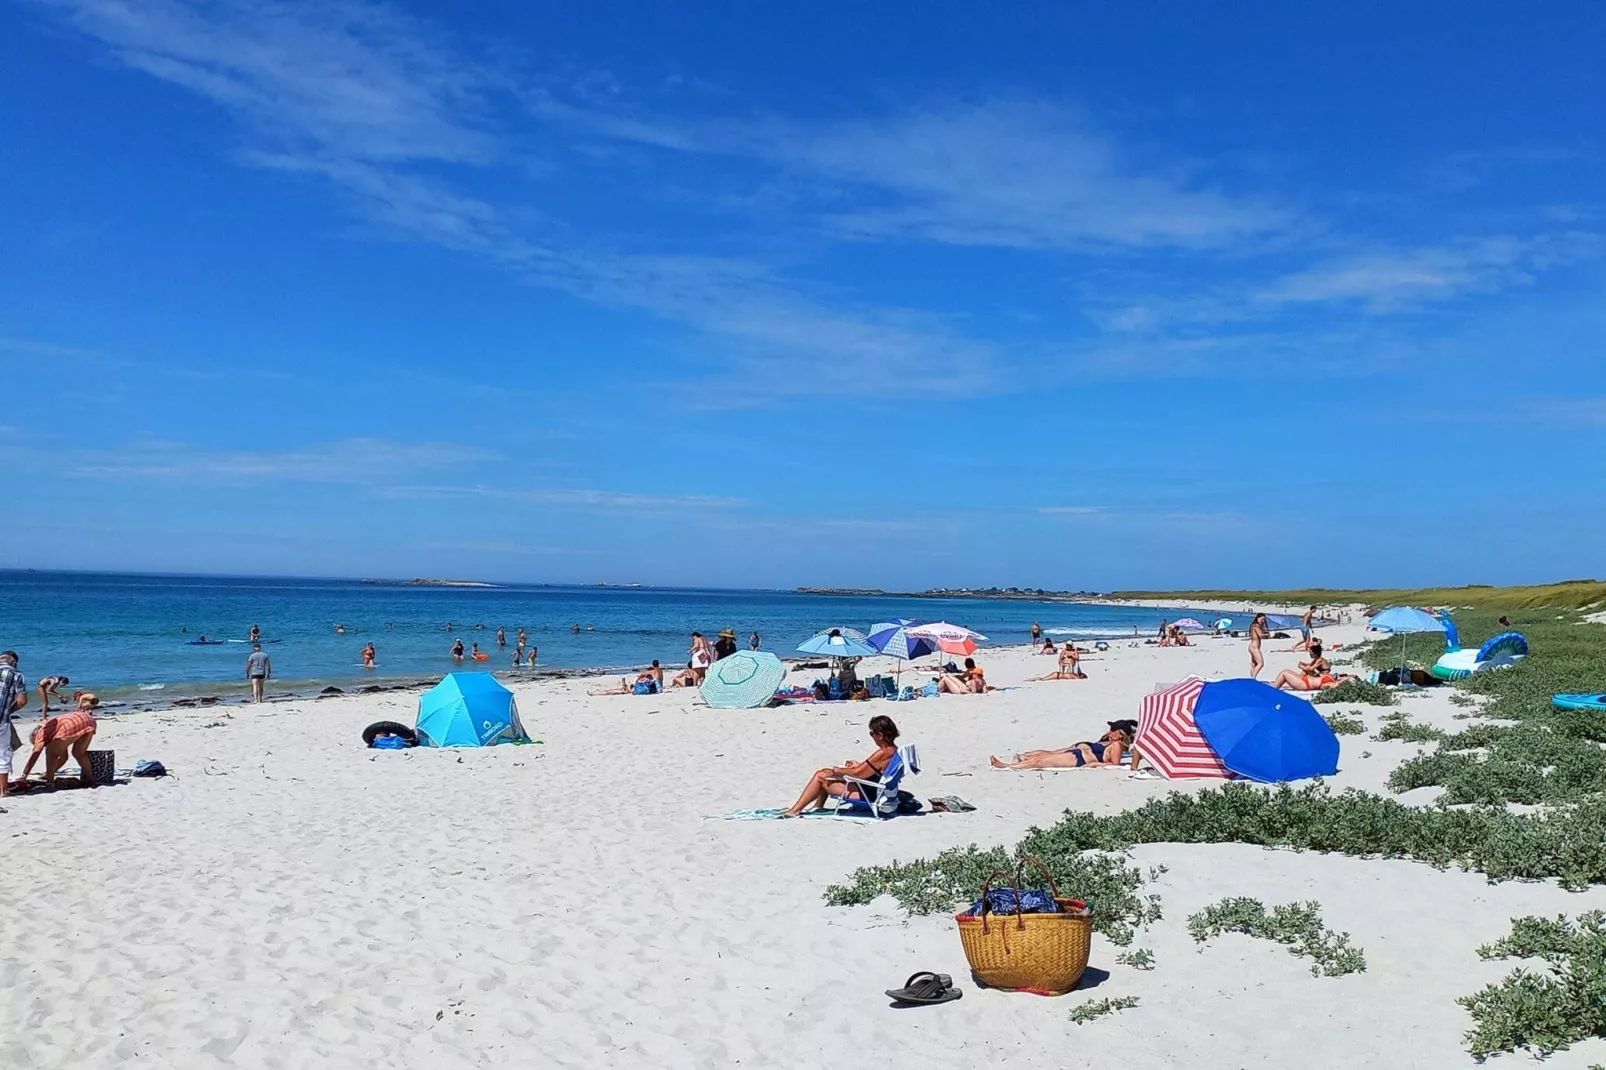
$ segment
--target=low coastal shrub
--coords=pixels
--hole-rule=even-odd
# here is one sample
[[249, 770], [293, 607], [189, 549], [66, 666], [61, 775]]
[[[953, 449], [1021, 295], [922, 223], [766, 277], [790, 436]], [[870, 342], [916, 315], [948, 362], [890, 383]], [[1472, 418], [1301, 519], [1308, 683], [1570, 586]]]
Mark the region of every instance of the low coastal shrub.
[[1445, 737], [1445, 732], [1431, 726], [1413, 722], [1404, 711], [1396, 711], [1385, 715], [1381, 718], [1379, 732], [1372, 738], [1377, 741], [1400, 740], [1419, 743], [1439, 740]]
[[945, 913], [968, 905], [979, 898], [988, 875], [1001, 870], [1013, 873], [1022, 854], [1037, 854], [1052, 873], [1063, 894], [1087, 901], [1094, 914], [1094, 929], [1118, 945], [1129, 945], [1137, 928], [1161, 917], [1158, 896], [1140, 896], [1143, 875], [1122, 854], [1069, 848], [1042, 854], [1032, 850], [1009, 852], [1000, 847], [984, 851], [974, 845], [942, 852], [931, 860], [862, 868], [854, 873], [851, 882], [828, 887], [824, 898], [832, 905], [866, 904], [880, 894], [890, 894], [911, 914]]
[[1364, 733], [1366, 729], [1365, 723], [1358, 718], [1359, 710], [1343, 711], [1324, 715], [1329, 726], [1336, 735], [1359, 735]]
[[1188, 918], [1188, 931], [1200, 944], [1225, 932], [1237, 932], [1287, 945], [1291, 954], [1313, 958], [1312, 974], [1316, 976], [1338, 976], [1366, 970], [1364, 951], [1350, 945], [1349, 933], [1334, 933], [1326, 928], [1320, 916], [1320, 904], [1313, 901], [1277, 905], [1269, 912], [1259, 900], [1246, 897], [1229, 897], [1209, 906]]
[[1112, 1013], [1135, 1007], [1141, 1002], [1137, 996], [1123, 996], [1084, 1001], [1071, 1009], [1068, 1016], [1073, 1023], [1082, 1024], [1105, 1016]]
[[1317, 692], [1312, 699], [1313, 703], [1326, 704], [1345, 702], [1352, 702], [1370, 705], [1391, 706], [1396, 704], [1395, 694], [1385, 687], [1362, 680], [1354, 679], [1344, 681], [1336, 685]]
[[1155, 963], [1155, 957], [1152, 951], [1148, 949], [1138, 948], [1121, 952], [1117, 955], [1115, 960], [1117, 964], [1126, 965], [1139, 970], [1148, 971], [1153, 970]]
[[[1461, 732], [1442, 737], [1437, 752], [1408, 760], [1390, 774], [1389, 788], [1398, 792], [1428, 785], [1445, 788], [1440, 800], [1443, 804], [1578, 803], [1606, 791], [1606, 715], [1598, 711], [1560, 711], [1550, 703], [1554, 693], [1599, 690], [1606, 678], [1606, 626], [1551, 614], [1541, 619], [1515, 622], [1529, 638], [1531, 655], [1511, 668], [1476, 674], [1458, 682], [1455, 698], [1484, 699], [1476, 721]], [[1504, 628], [1488, 614], [1468, 614], [1460, 623], [1466, 646]], [[1381, 738], [1417, 738], [1416, 728], [1389, 729], [1383, 731], [1412, 733]], [[1365, 655], [1370, 659], [1377, 652], [1374, 645]]]
[[1528, 958], [1542, 960], [1546, 968], [1540, 973], [1518, 966], [1501, 981], [1457, 1001], [1470, 1012], [1475, 1026], [1465, 1035], [1469, 1051], [1480, 1060], [1491, 1054], [1528, 1048], [1543, 1056], [1589, 1037], [1606, 1036], [1606, 914], [1596, 911], [1581, 915], [1575, 924], [1562, 915], [1552, 920], [1532, 916], [1514, 919], [1509, 935], [1477, 950], [1484, 959]]
[[1596, 796], [1531, 814], [1514, 814], [1502, 807], [1418, 808], [1354, 788], [1335, 794], [1323, 784], [1265, 787], [1233, 782], [1196, 793], [1174, 792], [1113, 816], [1071, 810], [1048, 829], [1031, 829], [1014, 849], [955, 848], [924, 860], [859, 869], [848, 882], [827, 888], [826, 901], [838, 905], [867, 903], [880, 894], [891, 894], [911, 913], [947, 912], [976, 898], [989, 871], [1011, 867], [1022, 854], [1036, 855], [1050, 868], [1064, 893], [1089, 900], [1100, 914], [1099, 930], [1129, 944], [1132, 928], [1159, 917], [1158, 897], [1138, 895], [1142, 875], [1113, 853], [1142, 843], [1243, 843], [1371, 857], [1401, 858], [1480, 872], [1492, 881], [1515, 879], [1555, 879], [1572, 891], [1606, 881], [1606, 798]]

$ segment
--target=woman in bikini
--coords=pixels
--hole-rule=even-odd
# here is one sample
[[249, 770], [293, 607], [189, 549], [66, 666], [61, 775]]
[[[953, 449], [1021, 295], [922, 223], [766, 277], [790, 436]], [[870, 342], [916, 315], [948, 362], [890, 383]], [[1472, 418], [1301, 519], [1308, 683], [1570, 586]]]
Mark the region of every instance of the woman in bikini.
[[841, 766], [823, 768], [816, 771], [785, 816], [796, 817], [809, 808], [822, 808], [829, 797], [834, 796], [855, 799], [861, 798], [860, 789], [842, 779], [845, 775], [871, 781], [879, 781], [897, 751], [896, 742], [899, 732], [891, 717], [879, 715], [869, 721], [869, 733], [876, 746], [875, 751], [863, 761], [850, 761]]
[[1036, 681], [1080, 679], [1086, 678], [1078, 668], [1080, 652], [1072, 642], [1068, 640], [1060, 650], [1057, 672], [1030, 679]]
[[376, 659], [376, 650], [374, 644], [370, 642], [367, 643], [362, 652], [362, 667], [366, 669], [371, 669], [375, 667]]
[[938, 684], [940, 692], [954, 694], [981, 694], [988, 690], [983, 671], [976, 664], [973, 658], [967, 657], [964, 663], [964, 672], [958, 675], [946, 673], [940, 677]]
[[1264, 662], [1262, 650], [1262, 642], [1268, 636], [1267, 619], [1266, 613], [1257, 613], [1253, 619], [1249, 631], [1249, 648], [1251, 668], [1251, 678], [1258, 678], [1258, 673], [1264, 668]]
[[1065, 749], [1031, 751], [1018, 755], [1014, 762], [1006, 762], [995, 756], [990, 756], [990, 764], [996, 769], [1053, 769], [1119, 765], [1131, 745], [1135, 727], [1130, 721], [1109, 722], [1110, 729], [1096, 742], [1081, 742]]
[[1320, 639], [1313, 641], [1310, 648], [1312, 655], [1311, 661], [1301, 662], [1298, 670], [1283, 670], [1274, 681], [1272, 685], [1280, 689], [1300, 691], [1315, 691], [1330, 687], [1345, 680], [1359, 678], [1351, 674], [1333, 675], [1329, 661], [1324, 656]]

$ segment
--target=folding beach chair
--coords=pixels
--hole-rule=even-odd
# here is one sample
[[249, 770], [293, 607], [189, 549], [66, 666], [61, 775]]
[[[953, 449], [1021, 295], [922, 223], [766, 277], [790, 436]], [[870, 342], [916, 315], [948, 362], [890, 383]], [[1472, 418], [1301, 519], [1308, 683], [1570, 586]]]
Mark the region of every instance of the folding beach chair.
[[901, 748], [896, 752], [879, 781], [873, 781], [847, 776], [840, 778], [859, 789], [862, 798], [833, 797], [835, 803], [831, 808], [834, 816], [871, 816], [881, 819], [891, 818], [899, 813], [900, 785], [905, 775], [918, 775], [920, 771], [918, 753], [915, 746], [911, 744]]

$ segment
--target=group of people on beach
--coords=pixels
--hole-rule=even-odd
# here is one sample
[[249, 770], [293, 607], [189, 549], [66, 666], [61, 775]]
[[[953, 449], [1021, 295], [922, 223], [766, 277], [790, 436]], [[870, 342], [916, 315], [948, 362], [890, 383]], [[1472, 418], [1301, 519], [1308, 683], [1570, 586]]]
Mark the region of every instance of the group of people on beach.
[[13, 782], [13, 762], [15, 751], [23, 745], [13, 719], [30, 702], [26, 681], [19, 667], [20, 660], [16, 651], [0, 651], [0, 797], [13, 794], [26, 783], [41, 756], [45, 759], [44, 786], [54, 788], [57, 775], [69, 756], [78, 762], [81, 786], [96, 787], [89, 750], [98, 727], [95, 715], [100, 700], [92, 693], [80, 691], [72, 694], [72, 709], [50, 707], [50, 697], [61, 701], [61, 689], [71, 682], [67, 677], [45, 677], [38, 686], [43, 719], [30, 735], [31, 752], [20, 775]]

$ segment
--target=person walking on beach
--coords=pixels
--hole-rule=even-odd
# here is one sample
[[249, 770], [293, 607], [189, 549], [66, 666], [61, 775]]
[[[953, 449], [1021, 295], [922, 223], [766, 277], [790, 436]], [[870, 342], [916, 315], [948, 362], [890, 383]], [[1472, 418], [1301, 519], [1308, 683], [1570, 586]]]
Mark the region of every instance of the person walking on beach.
[[253, 703], [259, 703], [263, 701], [265, 682], [271, 675], [271, 659], [262, 651], [260, 643], [254, 643], [252, 652], [247, 659], [245, 673], [251, 684]]
[[1043, 631], [1039, 622], [1034, 621], [1031, 627], [1031, 641], [1034, 646], [1040, 645], [1043, 635]]
[[715, 660], [713, 648], [700, 632], [693, 632], [691, 638], [691, 645], [688, 652], [690, 656], [688, 668], [692, 673], [698, 687], [704, 681], [708, 669]]
[[1254, 616], [1249, 631], [1249, 647], [1251, 671], [1250, 675], [1252, 679], [1258, 678], [1258, 673], [1264, 668], [1264, 662], [1261, 644], [1267, 636], [1267, 616], [1263, 613], [1259, 613]]
[[25, 679], [18, 669], [18, 655], [13, 651], [0, 652], [0, 798], [8, 795], [14, 748], [20, 744], [13, 723], [13, 716], [26, 705], [29, 698]]
[[733, 629], [728, 628], [721, 631], [714, 646], [715, 660], [722, 660], [736, 653], [737, 649], [735, 633]]

